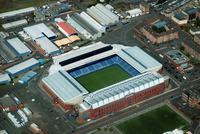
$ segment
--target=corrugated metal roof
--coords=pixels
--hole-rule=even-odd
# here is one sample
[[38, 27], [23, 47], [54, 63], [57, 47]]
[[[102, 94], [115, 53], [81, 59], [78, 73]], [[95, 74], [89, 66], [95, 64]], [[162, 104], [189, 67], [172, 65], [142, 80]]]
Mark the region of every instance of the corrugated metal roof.
[[23, 28], [26, 33], [34, 40], [38, 38], [43, 37], [44, 35], [49, 38], [57, 37], [56, 36], [56, 34], [51, 30], [43, 23], [39, 23], [41, 24], [38, 24], [31, 26]]
[[13, 49], [15, 49], [16, 52], [21, 55], [29, 53], [31, 53], [31, 51], [20, 39], [16, 37], [17, 38], [8, 39], [7, 41]]
[[95, 92], [91, 93], [84, 99], [85, 101], [86, 102], [91, 105], [92, 108], [95, 109], [102, 106], [112, 102], [116, 101], [129, 95], [135, 93], [145, 90], [149, 88], [157, 85], [164, 82], [164, 77], [157, 73], [148, 72], [129, 79], [125, 80], [121, 82], [108, 87], [102, 89]]
[[68, 35], [77, 34], [77, 31], [71, 26], [67, 23], [63, 22], [60, 22], [56, 24], [65, 31]]
[[24, 70], [35, 65], [39, 64], [39, 61], [34, 58], [30, 58], [32, 59], [29, 59], [25, 61], [11, 67], [7, 69], [6, 68], [6, 72], [10, 73], [11, 74], [16, 74], [16, 73]]
[[139, 63], [140, 63], [141, 66], [147, 70], [151, 70], [153, 68], [162, 67], [162, 64], [160, 63], [156, 60], [141, 49], [138, 47], [137, 46], [133, 47], [124, 49], [125, 54], [126, 53], [132, 58]]
[[97, 34], [99, 32], [87, 22], [77, 13], [75, 13], [69, 16], [82, 27], [88, 31], [91, 35]]
[[81, 15], [84, 20], [85, 18], [85, 22], [86, 21], [92, 26], [96, 29], [101, 32], [105, 32], [106, 30], [106, 28], [100, 24], [86, 13], [86, 11], [85, 13], [84, 11], [79, 14]]
[[27, 82], [35, 76], [37, 75], [37, 73], [33, 71], [29, 71], [29, 72], [25, 74], [22, 78], [20, 78], [19, 82], [25, 83], [24, 82], [26, 83]]
[[8, 23], [4, 24], [2, 24], [2, 26], [4, 29], [8, 29], [12, 28], [23, 25], [28, 24], [28, 21], [25, 19], [21, 19], [23, 20], [19, 20]]
[[88, 93], [88, 92], [85, 88], [80, 85], [77, 81], [66, 72], [65, 71], [61, 71], [56, 73], [55, 73], [47, 77], [43, 78], [43, 80], [42, 81], [49, 86], [52, 91], [64, 102], [66, 103], [68, 102], [69, 104], [71, 99], [78, 97], [83, 97], [81, 96]]
[[20, 14], [31, 12], [35, 11], [35, 8], [33, 7], [28, 7], [30, 8], [25, 8], [17, 10], [7, 12], [3, 13], [0, 14], [0, 18], [4, 18], [14, 16]]
[[36, 39], [36, 43], [40, 45], [42, 49], [44, 49], [47, 54], [51, 54], [59, 51], [59, 50], [49, 39], [45, 37], [41, 37], [41, 38]]
[[132, 16], [135, 15], [143, 13], [142, 12], [142, 10], [138, 8], [134, 9], [126, 11], [128, 13]]
[[11, 81], [11, 79], [8, 74], [0, 74], [0, 83], [9, 82]]

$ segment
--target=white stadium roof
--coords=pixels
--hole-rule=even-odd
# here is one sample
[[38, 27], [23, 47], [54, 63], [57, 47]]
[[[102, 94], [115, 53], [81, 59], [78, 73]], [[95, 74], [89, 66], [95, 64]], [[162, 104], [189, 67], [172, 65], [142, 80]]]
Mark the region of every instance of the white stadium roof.
[[31, 51], [20, 39], [16, 37], [17, 38], [8, 39], [7, 41], [11, 46], [14, 50], [15, 49], [16, 52], [21, 55], [31, 53]]
[[159, 84], [164, 82], [164, 77], [157, 73], [148, 72], [131, 78], [116, 84], [102, 89], [97, 91], [90, 94], [83, 100], [85, 100], [84, 104], [86, 102], [94, 109], [102, 106], [107, 104], [118, 100], [133, 93], [136, 93], [144, 90]]
[[[88, 93], [88, 92], [85, 88], [80, 85], [75, 79], [66, 72], [64, 71], [60, 71], [58, 72], [53, 74], [43, 79], [42, 81], [50, 87], [51, 89], [63, 102], [68, 103], [77, 103], [77, 97], [83, 97], [81, 96]], [[78, 100], [79, 102], [79, 99]]]

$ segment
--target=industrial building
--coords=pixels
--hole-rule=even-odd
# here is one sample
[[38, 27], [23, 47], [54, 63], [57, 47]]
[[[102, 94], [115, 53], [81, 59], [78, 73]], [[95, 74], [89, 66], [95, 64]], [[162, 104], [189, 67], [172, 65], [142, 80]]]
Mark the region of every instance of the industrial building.
[[[162, 71], [162, 65], [138, 47], [130, 47], [117, 44], [105, 44], [100, 42], [87, 46], [83, 47], [55, 57], [53, 57], [53, 64], [49, 70], [49, 76], [42, 79], [42, 89], [44, 89], [52, 99], [53, 102], [60, 107], [65, 110], [71, 110], [75, 108], [79, 114], [78, 121], [85, 121], [88, 119], [93, 119], [101, 117], [113, 112], [118, 111], [131, 105], [151, 97], [162, 93], [167, 87], [167, 78], [158, 73]], [[93, 92], [89, 92], [87, 87], [83, 86], [80, 82], [77, 81], [77, 78], [108, 67], [114, 65], [116, 65], [120, 67], [130, 75], [130, 78], [124, 80], [97, 90]]]
[[101, 37], [101, 33], [100, 33], [86, 21], [77, 13], [72, 13], [74, 14], [68, 15], [67, 20], [68, 24], [69, 22], [70, 24], [71, 25], [80, 33], [86, 38], [89, 39], [94, 39], [94, 40], [98, 38], [99, 37]]
[[96, 5], [91, 7], [86, 10], [88, 14], [101, 24], [101, 25], [105, 26], [109, 27], [107, 26], [113, 25], [119, 22], [119, 17], [113, 13], [103, 5], [102, 4], [98, 4]]
[[102, 34], [106, 32], [106, 27], [101, 25], [102, 24], [100, 24], [94, 19], [85, 12], [84, 11], [80, 13], [80, 14], [85, 21], [86, 21], [93, 27]]
[[40, 63], [39, 62], [39, 61], [34, 58], [30, 58], [32, 59], [29, 59], [20, 63], [9, 68], [5, 70], [11, 77], [17, 77], [19, 75], [31, 70], [32, 69], [38, 67]]
[[7, 22], [5, 21], [10, 21], [8, 22], [12, 21], [17, 20], [22, 17], [29, 14], [33, 14], [35, 10], [35, 8], [33, 7], [28, 7], [30, 8], [25, 8], [17, 10], [7, 12], [1, 13], [0, 14], [0, 18], [1, 20]]
[[59, 48], [67, 46], [74, 42], [82, 40], [78, 37], [79, 36], [73, 35], [67, 38], [65, 38], [58, 40], [57, 40], [54, 42]]
[[1, 38], [0, 39], [0, 44], [3, 44], [1, 45], [0, 46], [0, 53], [1, 57], [5, 60], [5, 63], [9, 63], [14, 61], [18, 59], [19, 59], [19, 55], [14, 51], [12, 50], [14, 49], [11, 49], [10, 45], [5, 39]]
[[8, 84], [12, 81], [11, 80], [10, 76], [6, 73], [4, 74], [0, 74], [0, 84]]
[[40, 37], [42, 38], [38, 38], [35, 40], [36, 44], [37, 44], [44, 50], [47, 55], [52, 55], [52, 56], [60, 54], [60, 50], [56, 47], [54, 43], [53, 43], [46, 37]]
[[60, 53], [59, 49], [52, 43], [50, 39], [53, 39], [57, 37], [57, 35], [43, 23], [39, 23], [41, 24], [38, 24], [31, 26], [23, 28], [24, 32], [30, 36], [36, 43], [37, 44], [44, 50], [47, 55], [56, 55]]
[[22, 57], [29, 56], [31, 53], [31, 51], [19, 38], [15, 37], [16, 38], [8, 39], [7, 38], [7, 42], [8, 42], [11, 49], [16, 53], [18, 53], [16, 54]]
[[64, 35], [68, 37], [72, 35], [77, 35], [78, 34], [76, 30], [71, 26], [67, 23], [65, 22], [58, 22], [57, 24], [58, 28]]
[[28, 22], [26, 19], [21, 19], [23, 20], [19, 20], [7, 23], [3, 24], [2, 23], [2, 27], [6, 30], [13, 28], [20, 27], [18, 26], [23, 26], [29, 23]]
[[22, 84], [26, 84], [27, 83], [37, 75], [37, 73], [33, 71], [28, 71], [30, 72], [27, 72], [24, 76], [20, 78], [18, 82]]
[[162, 17], [161, 18], [159, 17], [160, 18], [155, 18], [146, 22], [142, 23], [144, 24], [139, 24], [139, 26], [134, 28], [136, 32], [139, 28], [139, 30], [143, 36], [144, 36], [154, 44], [158, 44], [163, 43], [174, 40], [179, 38], [179, 36], [177, 28], [176, 29], [175, 24], [166, 18]]
[[38, 24], [31, 26], [23, 28], [24, 32], [28, 34], [33, 40], [37, 40], [35, 39], [46, 36], [48, 39], [52, 39], [56, 37], [57, 37], [57, 35], [43, 23], [39, 23], [41, 24]]
[[134, 17], [142, 15], [142, 10], [139, 8], [134, 8], [136, 9], [132, 9], [125, 12], [129, 15], [129, 16]]

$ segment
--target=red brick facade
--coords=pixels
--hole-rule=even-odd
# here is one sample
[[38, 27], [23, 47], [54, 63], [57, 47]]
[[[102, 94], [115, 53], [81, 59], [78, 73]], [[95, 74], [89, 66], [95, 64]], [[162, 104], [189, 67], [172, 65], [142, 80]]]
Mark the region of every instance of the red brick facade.
[[[135, 94], [132, 94], [124, 98], [114, 102], [98, 108], [96, 109], [92, 109], [85, 112], [89, 113], [89, 118], [92, 119], [99, 118], [104, 116], [113, 112], [116, 112], [121, 110], [127, 107], [142, 101], [148, 99], [152, 97], [160, 94], [164, 92], [165, 88], [165, 83], [161, 83], [163, 84], [158, 85], [143, 91], [139, 92]], [[79, 117], [81, 118], [81, 114], [85, 114], [81, 112]], [[81, 120], [83, 119], [78, 119]]]

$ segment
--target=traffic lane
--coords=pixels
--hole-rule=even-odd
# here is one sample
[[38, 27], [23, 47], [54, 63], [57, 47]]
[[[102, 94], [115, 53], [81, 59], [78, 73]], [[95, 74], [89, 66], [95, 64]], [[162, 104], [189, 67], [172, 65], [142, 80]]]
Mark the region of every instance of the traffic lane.
[[139, 104], [139, 107], [132, 107], [122, 111], [116, 113], [111, 116], [107, 116], [109, 117], [103, 119], [99, 121], [88, 125], [78, 129], [71, 133], [78, 134], [83, 133], [87, 133], [91, 131], [104, 126], [115, 122], [115, 121], [119, 121], [118, 120], [131, 115], [131, 114], [142, 111], [143, 110], [147, 109], [147, 108], [160, 103], [166, 100], [171, 98], [172, 96], [176, 96], [178, 93], [178, 95], [180, 94], [180, 90], [174, 90], [174, 91], [166, 93], [165, 95], [157, 97], [152, 100], [147, 101], [143, 103]]

